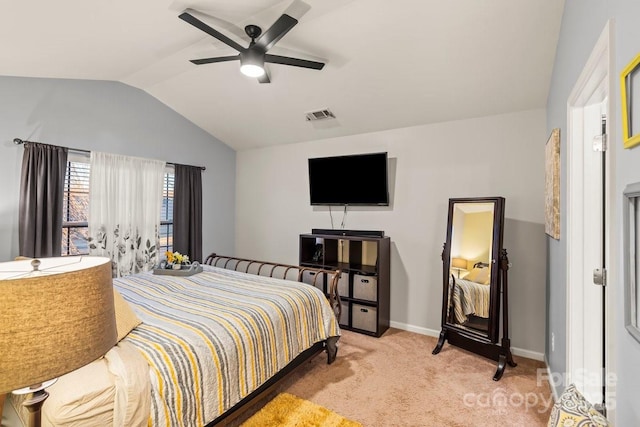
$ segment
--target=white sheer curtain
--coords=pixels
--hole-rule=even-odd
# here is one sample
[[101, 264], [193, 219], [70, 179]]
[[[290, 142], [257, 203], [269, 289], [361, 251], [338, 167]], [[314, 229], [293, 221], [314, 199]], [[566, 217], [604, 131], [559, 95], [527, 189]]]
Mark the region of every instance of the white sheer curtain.
[[91, 165], [89, 210], [88, 225], [90, 254], [110, 257], [113, 262], [113, 277], [120, 277], [152, 269], [158, 262], [158, 246], [162, 190], [165, 162], [92, 151], [90, 161]]

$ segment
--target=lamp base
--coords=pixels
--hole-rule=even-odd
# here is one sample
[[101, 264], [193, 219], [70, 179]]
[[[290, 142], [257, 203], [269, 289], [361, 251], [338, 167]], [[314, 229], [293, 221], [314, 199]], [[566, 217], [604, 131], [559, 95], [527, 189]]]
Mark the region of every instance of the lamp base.
[[45, 388], [50, 386], [57, 381], [57, 379], [53, 379], [40, 384], [13, 391], [14, 394], [24, 394], [31, 393], [31, 396], [25, 400], [22, 404], [29, 412], [29, 427], [41, 427], [41, 408], [44, 402], [49, 397], [49, 393], [45, 391]]
[[32, 396], [23, 402], [23, 406], [25, 406], [30, 413], [29, 420], [29, 427], [41, 427], [41, 408], [44, 402], [48, 398], [49, 394], [43, 388], [33, 392]]

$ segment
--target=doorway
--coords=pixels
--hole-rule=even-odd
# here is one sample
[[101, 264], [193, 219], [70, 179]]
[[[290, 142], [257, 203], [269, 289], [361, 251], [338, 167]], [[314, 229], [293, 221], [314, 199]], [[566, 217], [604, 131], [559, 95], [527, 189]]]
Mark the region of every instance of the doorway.
[[[605, 379], [611, 369], [613, 334], [612, 314], [606, 308], [612, 306], [611, 287], [606, 286], [606, 272], [610, 265], [610, 210], [613, 188], [610, 153], [607, 149], [606, 135], [610, 133], [610, 92], [612, 87], [611, 60], [612, 23], [608, 21], [568, 100], [567, 109], [568, 124], [567, 147], [567, 362], [566, 384], [574, 383], [587, 399], [600, 407], [606, 407], [607, 385]], [[602, 273], [604, 284], [597, 284], [600, 280], [597, 269]]]

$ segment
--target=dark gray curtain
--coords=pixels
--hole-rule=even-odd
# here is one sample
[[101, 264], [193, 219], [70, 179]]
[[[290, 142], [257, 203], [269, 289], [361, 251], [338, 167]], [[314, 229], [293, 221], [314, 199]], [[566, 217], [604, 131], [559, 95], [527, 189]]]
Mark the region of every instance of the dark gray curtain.
[[68, 148], [30, 142], [25, 142], [22, 165], [19, 210], [19, 255], [30, 257], [43, 257], [60, 256], [61, 250], [63, 203], [64, 180], [66, 171]]
[[173, 217], [173, 250], [188, 255], [191, 261], [195, 261], [202, 262], [202, 179], [201, 175], [202, 169], [198, 167], [175, 164], [175, 171], [174, 194]]

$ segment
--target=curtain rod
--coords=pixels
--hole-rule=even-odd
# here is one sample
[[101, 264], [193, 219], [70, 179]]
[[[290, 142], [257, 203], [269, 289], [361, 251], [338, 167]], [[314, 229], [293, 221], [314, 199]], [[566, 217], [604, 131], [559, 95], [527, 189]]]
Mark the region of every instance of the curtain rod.
[[[34, 142], [32, 141], [26, 141], [19, 138], [14, 138], [13, 140], [14, 144], [18, 145], [22, 145], [26, 142]], [[69, 150], [77, 152], [90, 154], [92, 152], [89, 150], [70, 148], [67, 147]], [[207, 169], [203, 166], [196, 166], [194, 167], [198, 167], [203, 171]], [[166, 164], [172, 165], [176, 166], [176, 163], [170, 162], [166, 162]]]

